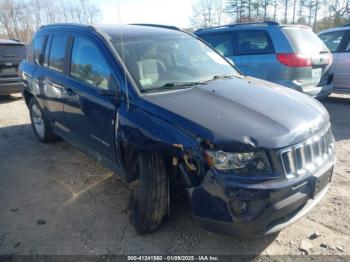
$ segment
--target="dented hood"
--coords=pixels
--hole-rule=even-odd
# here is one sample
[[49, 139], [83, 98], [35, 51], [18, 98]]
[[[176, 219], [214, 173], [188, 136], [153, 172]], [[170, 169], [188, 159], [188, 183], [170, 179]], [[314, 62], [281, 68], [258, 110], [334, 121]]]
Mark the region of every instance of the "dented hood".
[[303, 94], [269, 82], [249, 77], [237, 78], [216, 80], [187, 89], [161, 93], [144, 95], [143, 98], [154, 106], [153, 113], [195, 136], [208, 140], [217, 146], [223, 148], [228, 148], [240, 144], [253, 144], [257, 147], [268, 148], [281, 148], [304, 140], [313, 135], [329, 123], [329, 115], [323, 106], [316, 100]]

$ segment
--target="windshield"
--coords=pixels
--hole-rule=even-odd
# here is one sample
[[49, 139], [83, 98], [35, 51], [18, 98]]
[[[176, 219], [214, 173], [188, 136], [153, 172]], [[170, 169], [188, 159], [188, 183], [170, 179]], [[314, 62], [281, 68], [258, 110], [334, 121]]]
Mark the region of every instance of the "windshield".
[[[145, 92], [153, 90], [173, 89], [211, 80], [226, 76], [239, 75], [239, 73], [224, 59], [210, 48], [195, 38], [188, 35], [180, 35], [168, 36], [147, 37], [127, 39], [123, 39], [123, 46], [125, 63], [136, 82], [141, 92]], [[112, 41], [120, 56], [123, 57], [122, 52], [122, 45], [120, 39]]]
[[321, 40], [314, 32], [307, 28], [293, 27], [284, 27], [283, 29], [292, 43], [297, 52], [303, 54], [317, 54], [325, 52], [328, 52], [328, 50], [324, 43]]

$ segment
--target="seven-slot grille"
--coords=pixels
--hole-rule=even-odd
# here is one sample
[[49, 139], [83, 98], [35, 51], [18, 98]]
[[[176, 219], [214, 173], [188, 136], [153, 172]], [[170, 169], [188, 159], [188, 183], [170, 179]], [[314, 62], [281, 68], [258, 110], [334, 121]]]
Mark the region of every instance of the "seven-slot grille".
[[281, 156], [283, 167], [287, 178], [291, 178], [302, 175], [307, 171], [312, 172], [317, 168], [321, 166], [329, 159], [333, 157], [334, 151], [334, 138], [330, 127], [302, 143], [298, 144], [287, 149], [282, 151]]

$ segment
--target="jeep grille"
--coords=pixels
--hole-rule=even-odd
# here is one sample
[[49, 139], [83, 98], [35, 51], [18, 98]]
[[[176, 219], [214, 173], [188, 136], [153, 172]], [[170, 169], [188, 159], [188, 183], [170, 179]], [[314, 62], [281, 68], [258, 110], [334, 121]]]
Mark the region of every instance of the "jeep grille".
[[307, 172], [313, 172], [318, 168], [323, 166], [328, 160], [334, 158], [334, 139], [330, 125], [325, 131], [321, 132], [313, 137], [299, 144], [293, 146], [286, 149], [281, 152], [281, 158], [285, 174], [287, 178], [291, 178], [295, 177], [300, 176]]

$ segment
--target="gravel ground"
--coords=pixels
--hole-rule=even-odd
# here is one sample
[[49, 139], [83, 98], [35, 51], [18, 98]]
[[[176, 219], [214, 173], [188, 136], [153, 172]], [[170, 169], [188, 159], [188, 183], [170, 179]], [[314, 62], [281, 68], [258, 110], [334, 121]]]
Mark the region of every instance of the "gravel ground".
[[46, 254], [195, 254], [283, 255], [288, 254], [303, 255], [334, 254], [345, 255], [350, 253], [350, 97], [340, 96], [332, 97], [324, 102], [332, 118], [333, 129], [337, 144], [337, 164], [332, 185], [326, 196], [307, 216], [278, 234], [257, 239], [245, 239], [220, 235], [203, 230], [190, 215], [190, 209], [185, 198], [173, 203], [171, 218], [163, 223], [157, 232], [144, 236], [138, 236], [128, 222], [127, 210], [128, 188], [111, 172], [64, 141], [46, 145], [38, 142], [35, 138], [31, 128], [27, 109], [22, 99], [18, 96], [0, 99], [0, 255], [21, 254], [41, 255]]

